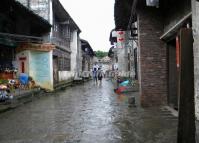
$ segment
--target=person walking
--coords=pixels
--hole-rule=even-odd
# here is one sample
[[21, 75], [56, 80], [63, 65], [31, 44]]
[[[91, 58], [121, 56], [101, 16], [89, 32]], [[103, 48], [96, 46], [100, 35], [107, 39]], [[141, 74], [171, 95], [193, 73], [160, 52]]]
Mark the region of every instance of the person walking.
[[101, 84], [102, 84], [103, 72], [101, 68], [99, 68], [97, 73], [98, 79], [100, 83]]
[[95, 63], [93, 67], [93, 78], [95, 82], [96, 83], [97, 83], [98, 77], [97, 75], [98, 69], [99, 68], [97, 64]]

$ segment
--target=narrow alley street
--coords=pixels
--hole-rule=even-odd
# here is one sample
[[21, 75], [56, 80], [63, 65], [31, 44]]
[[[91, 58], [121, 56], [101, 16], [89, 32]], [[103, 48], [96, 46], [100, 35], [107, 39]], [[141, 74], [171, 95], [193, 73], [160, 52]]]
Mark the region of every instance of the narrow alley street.
[[[135, 107], [129, 107], [125, 98], [121, 98], [113, 92], [113, 83], [109, 80], [104, 80], [101, 86], [95, 85], [92, 81], [68, 89], [49, 96], [44, 96], [37, 100], [10, 111], [0, 114], [0, 143], [76, 143], [176, 143], [177, 125], [177, 118], [171, 115], [170, 112], [162, 108], [156, 109], [144, 109], [139, 106]], [[130, 94], [136, 96], [138, 93], [132, 93]]]
[[0, 143], [199, 143], [199, 0], [109, 0], [87, 0], [83, 1], [77, 0], [1, 0], [0, 11]]

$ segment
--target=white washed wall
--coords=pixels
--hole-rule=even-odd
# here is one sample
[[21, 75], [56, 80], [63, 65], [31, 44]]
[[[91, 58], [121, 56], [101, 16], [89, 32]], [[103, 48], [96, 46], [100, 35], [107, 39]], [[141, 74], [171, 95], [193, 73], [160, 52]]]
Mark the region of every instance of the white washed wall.
[[41, 87], [49, 90], [53, 90], [53, 74], [52, 55], [52, 51], [48, 52], [30, 51], [29, 64], [29, 75], [35, 80], [36, 84], [41, 86]]
[[75, 72], [69, 71], [59, 71], [59, 81], [63, 81], [72, 80], [74, 78], [75, 74]]
[[71, 71], [77, 71], [77, 49], [78, 45], [77, 41], [78, 43], [77, 38], [77, 31], [75, 30], [74, 32], [73, 30], [72, 37], [73, 35], [72, 40], [70, 44], [71, 50]]

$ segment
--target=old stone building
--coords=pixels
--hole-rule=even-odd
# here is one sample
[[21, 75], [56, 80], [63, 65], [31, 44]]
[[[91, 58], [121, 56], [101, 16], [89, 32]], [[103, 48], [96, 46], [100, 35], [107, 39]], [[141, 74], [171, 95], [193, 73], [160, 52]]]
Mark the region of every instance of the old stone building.
[[[34, 13], [18, 2], [14, 0], [2, 0], [0, 8], [0, 40], [0, 56], [0, 79], [14, 79], [19, 78], [22, 73], [26, 74], [32, 77], [36, 84], [44, 88], [48, 89], [52, 89], [52, 75], [48, 72], [44, 74], [44, 71], [50, 71], [52, 68], [52, 64], [49, 58], [52, 54], [53, 46], [50, 44], [46, 44], [42, 37], [43, 35], [47, 34], [50, 30], [51, 26], [48, 21], [47, 21], [41, 17]], [[41, 60], [45, 59], [44, 62]], [[40, 71], [36, 73], [35, 71]]]
[[91, 46], [88, 41], [81, 39], [81, 50], [82, 58], [82, 62], [81, 67], [82, 65], [82, 71], [88, 71], [90, 72], [93, 66], [93, 59], [94, 55], [95, 55], [93, 50]]
[[44, 35], [45, 41], [54, 44], [56, 48], [53, 51], [53, 79], [54, 85], [55, 87], [61, 83], [69, 82], [73, 80], [75, 73], [79, 71], [80, 69], [79, 65], [81, 62], [81, 46], [80, 39], [79, 35], [81, 31], [80, 29], [69, 14], [58, 0], [17, 0], [19, 1], [32, 10], [37, 14], [45, 18], [52, 26], [50, 33]]

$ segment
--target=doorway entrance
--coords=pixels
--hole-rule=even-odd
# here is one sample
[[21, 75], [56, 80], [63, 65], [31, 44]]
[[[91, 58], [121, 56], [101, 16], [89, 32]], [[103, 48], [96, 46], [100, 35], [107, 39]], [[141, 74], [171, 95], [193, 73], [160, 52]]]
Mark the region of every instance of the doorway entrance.
[[167, 43], [167, 50], [168, 66], [168, 105], [174, 108], [174, 109], [178, 109], [178, 104], [177, 87], [177, 81], [178, 75], [177, 71], [176, 58], [176, 42], [175, 38], [173, 39]]

